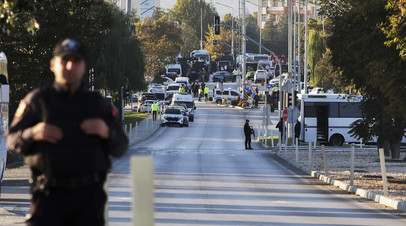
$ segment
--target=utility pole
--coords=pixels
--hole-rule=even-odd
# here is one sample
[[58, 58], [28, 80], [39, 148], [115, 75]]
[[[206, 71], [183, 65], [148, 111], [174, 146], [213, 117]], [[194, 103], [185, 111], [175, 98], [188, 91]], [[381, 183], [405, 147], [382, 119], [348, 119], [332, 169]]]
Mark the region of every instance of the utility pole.
[[200, 45], [200, 49], [203, 50], [203, 44], [202, 40], [203, 38], [203, 34], [201, 33], [203, 33], [202, 29], [203, 31], [202, 27], [202, 23], [203, 25], [202, 20], [203, 20], [202, 15], [202, 8], [200, 8], [201, 15], [200, 19], [201, 25], [200, 23], [201, 36]]
[[246, 53], [246, 37], [245, 39], [246, 31], [246, 0], [243, 0], [242, 3], [243, 4], [242, 7], [243, 18], [242, 25], [242, 33], [244, 37], [241, 38], [243, 38], [242, 47], [242, 75], [243, 81], [245, 80], [246, 76], [246, 61], [245, 57]]

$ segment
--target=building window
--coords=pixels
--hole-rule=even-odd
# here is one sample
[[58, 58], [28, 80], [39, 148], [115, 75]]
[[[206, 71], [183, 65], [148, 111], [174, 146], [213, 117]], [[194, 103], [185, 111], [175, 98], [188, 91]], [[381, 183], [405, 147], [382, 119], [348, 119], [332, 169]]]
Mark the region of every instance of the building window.
[[278, 0], [274, 0], [273, 3], [273, 7], [278, 7]]
[[262, 22], [266, 22], [267, 20], [267, 15], [266, 14], [262, 14]]
[[262, 7], [267, 7], [267, 2], [269, 1], [265, 0], [262, 0]]

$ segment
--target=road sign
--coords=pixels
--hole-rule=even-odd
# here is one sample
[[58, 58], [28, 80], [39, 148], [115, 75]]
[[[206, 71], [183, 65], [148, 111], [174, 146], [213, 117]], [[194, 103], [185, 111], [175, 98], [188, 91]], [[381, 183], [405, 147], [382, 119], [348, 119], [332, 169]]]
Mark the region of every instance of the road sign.
[[245, 87], [246, 86], [250, 85], [250, 82], [246, 79], [244, 82]]
[[273, 86], [271, 84], [267, 84], [266, 87], [268, 89], [269, 89]]
[[249, 87], [245, 87], [244, 89], [244, 93], [249, 93]]
[[284, 109], [283, 112], [283, 120], [286, 122], [288, 118], [288, 113], [287, 109]]

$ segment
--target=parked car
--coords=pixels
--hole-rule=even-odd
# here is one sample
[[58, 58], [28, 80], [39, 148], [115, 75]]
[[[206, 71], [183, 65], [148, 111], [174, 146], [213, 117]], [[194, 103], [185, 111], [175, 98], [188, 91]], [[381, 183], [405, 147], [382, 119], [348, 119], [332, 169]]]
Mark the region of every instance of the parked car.
[[257, 83], [261, 81], [265, 81], [266, 80], [268, 76], [268, 72], [264, 70], [257, 70], [254, 74], [254, 83]]
[[177, 125], [181, 127], [183, 127], [184, 123], [184, 116], [179, 108], [167, 107], [164, 112], [162, 118], [161, 126], [163, 127], [166, 126]]
[[221, 104], [223, 99], [227, 99], [227, 101], [230, 101], [238, 98], [239, 95], [241, 100], [242, 98], [243, 100], [243, 94], [242, 94], [236, 90], [232, 89], [224, 90], [222, 93], [220, 89], [216, 89], [214, 92], [214, 96], [213, 101], [214, 102], [218, 104]]
[[[275, 78], [270, 80], [269, 84], [271, 84], [273, 86], [279, 86], [279, 84], [280, 76], [278, 76]], [[281, 77], [282, 75], [282, 79], [281, 79], [282, 81], [286, 78], [287, 74], [282, 74]]]
[[228, 82], [226, 81], [234, 82], [236, 81], [236, 77], [231, 73], [227, 71], [219, 71], [214, 73], [213, 73], [212, 77], [212, 81], [214, 82], [218, 82], [219, 80], [219, 76], [222, 75], [223, 75], [224, 78], [223, 82]]

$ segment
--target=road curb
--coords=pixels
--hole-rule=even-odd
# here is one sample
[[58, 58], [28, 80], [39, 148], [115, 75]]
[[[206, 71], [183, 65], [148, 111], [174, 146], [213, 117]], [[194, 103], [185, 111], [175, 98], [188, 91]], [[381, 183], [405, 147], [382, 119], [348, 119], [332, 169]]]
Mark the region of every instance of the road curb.
[[[324, 174], [318, 171], [312, 171], [307, 167], [300, 165], [293, 161], [282, 156], [278, 155], [277, 156], [285, 161], [294, 167], [301, 170], [315, 178], [316, 178], [324, 182], [335, 186], [350, 193], [352, 193], [364, 198], [368, 199], [400, 211], [406, 212], [406, 202], [397, 200], [377, 194], [374, 192], [359, 188], [355, 186], [351, 186], [348, 184], [343, 182], [324, 175]], [[260, 141], [259, 143], [264, 146]]]

